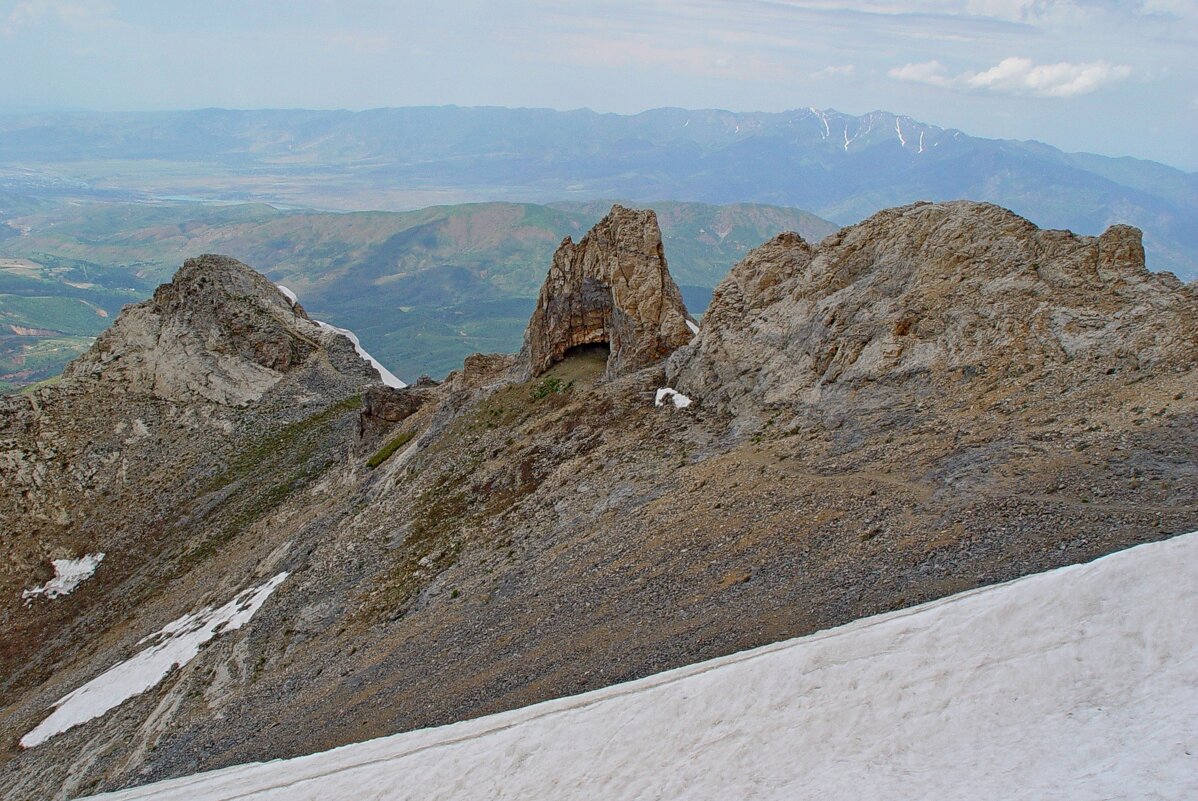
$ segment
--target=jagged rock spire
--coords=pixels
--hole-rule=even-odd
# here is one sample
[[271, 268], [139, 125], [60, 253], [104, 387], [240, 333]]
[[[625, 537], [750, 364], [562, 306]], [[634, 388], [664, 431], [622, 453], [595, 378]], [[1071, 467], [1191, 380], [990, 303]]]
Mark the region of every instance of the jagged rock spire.
[[651, 210], [635, 211], [617, 205], [577, 244], [567, 237], [556, 252], [526, 333], [518, 365], [527, 377], [539, 375], [561, 360], [572, 347], [605, 342], [611, 349], [606, 372], [609, 377], [632, 371], [661, 360], [691, 339], [694, 324], [687, 312], [678, 288], [669, 273], [655, 213]]

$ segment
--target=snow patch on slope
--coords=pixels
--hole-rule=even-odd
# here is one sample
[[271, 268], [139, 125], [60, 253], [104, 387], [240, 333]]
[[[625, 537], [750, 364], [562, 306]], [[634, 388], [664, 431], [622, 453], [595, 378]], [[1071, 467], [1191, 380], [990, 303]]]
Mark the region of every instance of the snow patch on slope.
[[252, 796], [259, 801], [336, 801], [340, 799], [534, 799], [653, 798], [854, 801], [861, 799], [1035, 799], [1198, 798], [1198, 615], [1198, 532], [1127, 550], [1107, 557], [858, 621], [835, 629], [564, 699], [434, 729], [415, 731], [291, 760], [240, 766], [102, 796], [111, 801], [224, 801]]
[[22, 591], [22, 596], [27, 606], [31, 605], [35, 597], [42, 596], [52, 599], [70, 594], [78, 585], [93, 575], [96, 569], [105, 556], [103, 552], [87, 554], [78, 559], [56, 559], [51, 562], [55, 571], [55, 576], [43, 585]]
[[288, 299], [292, 306], [296, 305], [298, 302], [298, 298], [295, 292], [283, 285], [276, 285], [277, 289]]
[[690, 406], [693, 401], [689, 397], [677, 392], [676, 390], [667, 387], [657, 389], [655, 397], [655, 406], [660, 407], [664, 405], [668, 402], [672, 402], [675, 408], [681, 409]]
[[[342, 335], [349, 339], [359, 356], [368, 362], [378, 373], [383, 384], [395, 388], [406, 388], [406, 384], [392, 373], [363, 348], [357, 335], [350, 330], [331, 325], [319, 320], [312, 320], [320, 327]], [[298, 303], [298, 298], [295, 292], [285, 286], [276, 284], [277, 289], [286, 297], [293, 306]]]
[[359, 339], [352, 331], [317, 320], [313, 320], [318, 326], [342, 335], [350, 340], [358, 354], [376, 369], [384, 385], [395, 388], [403, 388], [408, 386], [392, 373], [362, 347]]
[[219, 634], [238, 629], [248, 622], [271, 594], [287, 578], [288, 572], [278, 574], [262, 585], [242, 591], [233, 600], [218, 608], [209, 607], [197, 613], [184, 615], [140, 641], [139, 646], [153, 640], [154, 644], [88, 682], [57, 701], [54, 712], [19, 741], [22, 748], [31, 748], [44, 742], [55, 735], [102, 715], [129, 699], [155, 686], [176, 666], [181, 667], [195, 657], [203, 645]]

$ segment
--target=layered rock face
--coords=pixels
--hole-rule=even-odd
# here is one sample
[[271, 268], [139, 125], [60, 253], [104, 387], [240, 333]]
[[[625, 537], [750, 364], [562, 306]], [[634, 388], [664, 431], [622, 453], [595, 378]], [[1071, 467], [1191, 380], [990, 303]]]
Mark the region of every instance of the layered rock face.
[[778, 237], [749, 254], [716, 289], [699, 337], [670, 360], [667, 377], [682, 391], [737, 414], [783, 409], [847, 410], [948, 397], [975, 398], [993, 391], [1045, 398], [1150, 367], [1188, 370], [1198, 356], [1197, 292], [1169, 275], [1148, 272], [1138, 229], [1115, 225], [1098, 238], [1042, 229], [998, 206], [963, 201], [939, 204], [922, 203], [883, 212], [829, 237], [815, 249], [792, 233]]
[[[276, 505], [284, 489], [299, 486], [334, 462], [354, 440], [361, 392], [378, 384], [378, 375], [344, 336], [320, 329], [265, 278], [231, 258], [206, 256], [188, 261], [150, 300], [126, 308], [89, 351], [70, 365], [61, 383], [0, 400], [0, 631], [0, 695], [9, 696], [44, 677], [59, 659], [70, 659], [90, 644], [69, 632], [98, 630], [156, 594], [166, 579], [243, 532], [249, 521]], [[103, 552], [107, 555], [94, 576], [70, 597], [23, 606], [21, 591], [47, 578], [50, 560]]]
[[567, 237], [555, 254], [526, 333], [519, 364], [526, 376], [538, 376], [562, 359], [571, 348], [605, 342], [611, 348], [607, 371], [609, 377], [630, 372], [659, 361], [692, 338], [692, 322], [667, 266], [656, 216], [652, 210], [636, 211], [618, 205], [576, 244]]
[[188, 260], [169, 283], [159, 287], [151, 299], [125, 309], [113, 326], [101, 336], [91, 350], [67, 366], [65, 377], [96, 380], [122, 392], [143, 392], [178, 403], [198, 400], [238, 406], [257, 401], [286, 375], [319, 352], [329, 355], [338, 371], [359, 373], [367, 379], [371, 374], [344, 339], [318, 327], [298, 304], [293, 304], [264, 277], [238, 261], [223, 256], [207, 255]]

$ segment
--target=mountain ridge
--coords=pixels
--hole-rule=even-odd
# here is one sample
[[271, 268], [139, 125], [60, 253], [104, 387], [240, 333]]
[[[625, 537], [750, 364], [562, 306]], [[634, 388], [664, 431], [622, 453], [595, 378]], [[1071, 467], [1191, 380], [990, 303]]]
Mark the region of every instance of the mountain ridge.
[[[384, 389], [343, 340], [344, 371], [336, 369], [334, 347], [318, 348], [260, 399], [244, 406], [109, 392], [104, 382], [69, 376], [56, 386], [0, 401], [0, 459], [25, 469], [0, 471], [0, 527], [22, 533], [6, 540], [0, 622], [20, 636], [5, 638], [0, 797], [89, 794], [235, 764], [306, 754], [378, 736], [471, 718], [636, 678], [1194, 530], [1198, 512], [1195, 294], [1193, 288], [1146, 271], [1137, 231], [1120, 226], [1095, 239], [1046, 230], [991, 204], [921, 204], [880, 213], [811, 249], [792, 233], [756, 249], [733, 270], [712, 313], [666, 361], [607, 377], [607, 354], [573, 351], [528, 382], [513, 374], [514, 356], [474, 355], [444, 380]], [[17, 746], [57, 701], [137, 653], [145, 636], [269, 584], [274, 591], [246, 625], [213, 639], [191, 660], [115, 709], [21, 751]], [[46, 582], [49, 560], [102, 552], [104, 559], [74, 593], [25, 605], [20, 591]], [[657, 219], [647, 214], [603, 256], [629, 265], [659, 257]], [[1082, 342], [1037, 353], [1012, 348], [1020, 331], [1055, 319]], [[693, 403], [656, 405], [654, 397], [676, 377]], [[257, 278], [265, 307], [292, 314], [282, 294]], [[872, 341], [905, 345], [893, 358], [870, 358]], [[1120, 349], [1153, 342], [1142, 363]], [[902, 352], [919, 356], [933, 371], [910, 370]], [[1144, 297], [1162, 312], [1143, 314]]]
[[[806, 108], [778, 113], [659, 109], [628, 115], [487, 107], [417, 107], [348, 112], [268, 111], [173, 112], [0, 120], [0, 160], [43, 172], [87, 176], [95, 190], [141, 192], [150, 197], [190, 194], [216, 199], [263, 199], [346, 209], [419, 207], [447, 201], [502, 200], [542, 202], [603, 197], [645, 202], [667, 199], [714, 203], [755, 201], [804, 208], [842, 224], [854, 223], [880, 209], [920, 200], [978, 199], [999, 203], [1045, 225], [1095, 235], [1116, 222], [1144, 229], [1151, 267], [1198, 277], [1197, 176], [1153, 162], [1066, 153], [1045, 144], [975, 137], [884, 111], [855, 116]], [[149, 156], [173, 166], [160, 175]], [[243, 174], [251, 163], [260, 175]], [[139, 158], [136, 169], [121, 161]]]

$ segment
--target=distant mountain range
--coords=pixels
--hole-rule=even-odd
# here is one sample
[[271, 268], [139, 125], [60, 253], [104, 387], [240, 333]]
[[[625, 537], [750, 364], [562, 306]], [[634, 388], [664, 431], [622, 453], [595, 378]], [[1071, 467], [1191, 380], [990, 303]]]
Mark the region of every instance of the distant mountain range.
[[914, 200], [968, 198], [999, 203], [1042, 225], [1098, 235], [1108, 224], [1126, 222], [1144, 229], [1150, 269], [1171, 270], [1186, 279], [1198, 278], [1198, 176], [1149, 161], [1066, 153], [1042, 143], [983, 139], [881, 111], [860, 116], [810, 109], [773, 113], [735, 113], [711, 110], [658, 109], [631, 116], [536, 109], [426, 107], [363, 111], [198, 111], [128, 114], [83, 113], [0, 117], [0, 188], [36, 196], [175, 197], [280, 203], [329, 209], [411, 209], [436, 204], [488, 200], [532, 202], [618, 198], [641, 202], [671, 199], [716, 204], [754, 202], [803, 208], [840, 224], [850, 224], [879, 209]]

